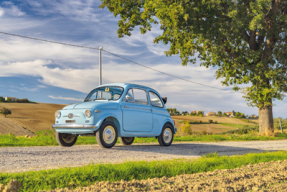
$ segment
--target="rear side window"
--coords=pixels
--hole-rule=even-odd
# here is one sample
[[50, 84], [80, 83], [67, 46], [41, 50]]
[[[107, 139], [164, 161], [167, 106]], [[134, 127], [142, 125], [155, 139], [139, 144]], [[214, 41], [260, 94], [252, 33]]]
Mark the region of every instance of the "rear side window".
[[132, 98], [126, 102], [133, 102], [139, 104], [147, 105], [148, 103], [147, 94], [145, 90], [139, 89], [131, 89], [128, 91], [128, 95]]
[[150, 100], [152, 106], [163, 108], [163, 104], [161, 100], [157, 94], [153, 92], [149, 92]]

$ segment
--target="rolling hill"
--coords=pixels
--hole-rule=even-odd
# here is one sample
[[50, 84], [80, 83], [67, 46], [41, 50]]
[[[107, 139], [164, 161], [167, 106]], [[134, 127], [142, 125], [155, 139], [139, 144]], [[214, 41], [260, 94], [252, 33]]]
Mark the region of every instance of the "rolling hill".
[[22, 130], [23, 128], [32, 132], [40, 131], [45, 130], [52, 130], [51, 126], [54, 124], [55, 119], [54, 114], [56, 110], [62, 109], [65, 105], [54, 104], [38, 103], [37, 104], [31, 103], [0, 103], [0, 110], [4, 107], [10, 109], [13, 115], [9, 115], [5, 119], [4, 115], [0, 115], [0, 121], [3, 123], [0, 123], [0, 133], [5, 134], [12, 133], [16, 135], [29, 135], [28, 133]]

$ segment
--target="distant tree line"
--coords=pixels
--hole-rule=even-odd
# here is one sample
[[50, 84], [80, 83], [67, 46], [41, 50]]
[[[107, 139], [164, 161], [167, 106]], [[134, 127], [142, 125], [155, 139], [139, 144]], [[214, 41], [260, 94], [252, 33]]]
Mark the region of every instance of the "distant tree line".
[[31, 101], [30, 102], [27, 98], [21, 99], [15, 99], [15, 101], [12, 101], [9, 97], [6, 101], [4, 97], [0, 96], [0, 102], [5, 102], [9, 103], [13, 102], [18, 103], [35, 103]]
[[[249, 115], [240, 112], [236, 112], [233, 110], [231, 115], [225, 112], [219, 111], [216, 113], [214, 113], [214, 116], [223, 117], [230, 117], [242, 119], [246, 118], [251, 119], [258, 119], [258, 116], [254, 115], [247, 116]], [[175, 116], [181, 115], [186, 116], [196, 116], [203, 117], [204, 115], [203, 111], [192, 111], [189, 113], [186, 111], [181, 112], [181, 113], [175, 108], [167, 108], [167, 109], [170, 114], [170, 115]], [[230, 111], [229, 113], [231, 113]]]

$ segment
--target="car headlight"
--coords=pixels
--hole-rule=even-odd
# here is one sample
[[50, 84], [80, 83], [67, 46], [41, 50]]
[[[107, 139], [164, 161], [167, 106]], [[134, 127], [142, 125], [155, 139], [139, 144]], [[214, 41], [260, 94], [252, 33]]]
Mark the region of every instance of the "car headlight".
[[91, 111], [90, 110], [86, 110], [85, 112], [85, 116], [88, 118], [91, 117]]
[[55, 118], [59, 119], [61, 115], [60, 111], [56, 111], [55, 114]]

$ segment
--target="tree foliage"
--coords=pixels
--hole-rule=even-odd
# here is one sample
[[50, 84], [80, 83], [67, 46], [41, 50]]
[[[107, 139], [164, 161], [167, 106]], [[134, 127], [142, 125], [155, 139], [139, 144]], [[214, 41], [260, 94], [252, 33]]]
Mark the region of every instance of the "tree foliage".
[[[133, 29], [137, 26], [139, 26], [141, 33], [145, 33], [157, 24], [161, 27], [162, 34], [155, 38], [154, 43], [162, 42], [170, 46], [169, 50], [164, 53], [168, 56], [179, 54], [183, 65], [189, 63], [195, 63], [196, 58], [200, 58], [202, 66], [208, 67], [217, 66], [216, 74], [218, 78], [223, 78], [222, 84], [228, 86], [234, 86], [233, 89], [237, 91], [241, 89], [246, 93], [245, 97], [249, 105], [261, 108], [272, 105], [272, 99], [282, 99], [287, 89], [286, 83], [287, 79], [286, 69], [287, 65], [287, 54], [286, 50], [287, 42], [287, 37], [286, 33], [287, 27], [287, 1], [279, 0], [196, 0], [192, 1], [188, 0], [102, 0], [101, 8], [107, 7], [116, 16], [120, 16], [118, 34], [120, 38], [126, 35], [130, 36]], [[236, 85], [240, 84], [248, 84], [243, 88]]]
[[11, 112], [12, 111], [6, 108], [2, 108], [0, 112], [1, 114], [5, 115], [5, 119], [7, 115], [12, 114]]

